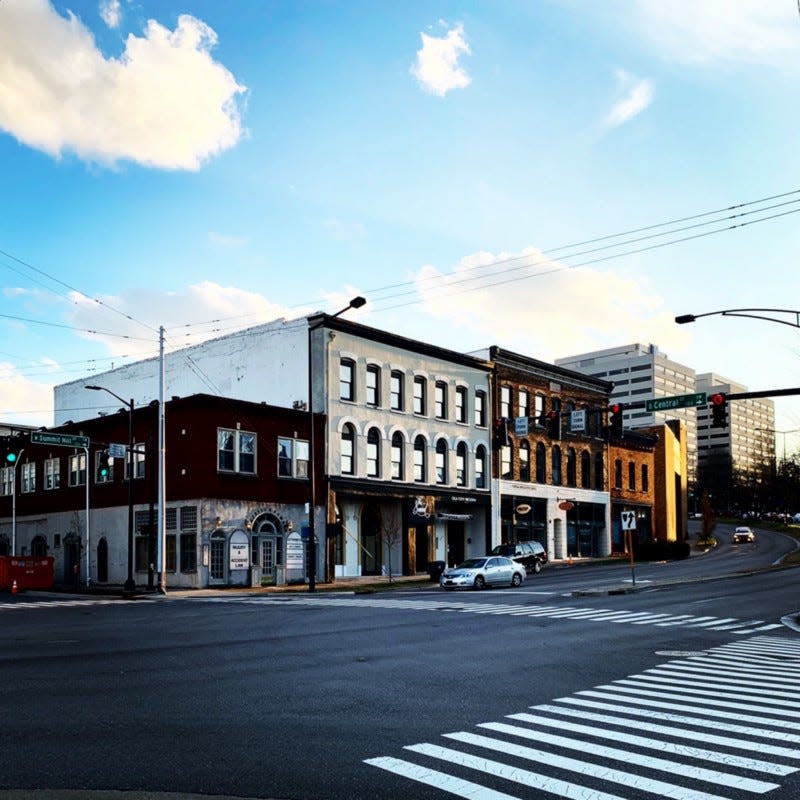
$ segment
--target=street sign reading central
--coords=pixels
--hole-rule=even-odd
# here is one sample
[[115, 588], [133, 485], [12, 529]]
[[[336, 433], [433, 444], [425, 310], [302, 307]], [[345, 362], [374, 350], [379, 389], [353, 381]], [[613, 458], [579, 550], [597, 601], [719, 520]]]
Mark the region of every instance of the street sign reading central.
[[30, 440], [32, 444], [41, 444], [80, 448], [88, 448], [90, 440], [88, 436], [74, 435], [37, 431], [33, 431], [30, 436]]
[[697, 407], [707, 404], [707, 396], [705, 392], [696, 393], [669, 397], [659, 398], [645, 401], [645, 407], [646, 411], [660, 411], [680, 408]]

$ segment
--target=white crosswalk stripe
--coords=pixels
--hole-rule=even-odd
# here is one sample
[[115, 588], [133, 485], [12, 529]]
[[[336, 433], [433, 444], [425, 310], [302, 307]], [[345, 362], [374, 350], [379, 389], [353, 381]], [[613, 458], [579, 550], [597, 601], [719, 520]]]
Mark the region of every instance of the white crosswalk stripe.
[[633, 612], [605, 609], [593, 609], [547, 605], [527, 605], [500, 603], [480, 603], [456, 599], [424, 600], [415, 599], [377, 598], [367, 599], [343, 595], [338, 596], [324, 595], [313, 596], [299, 595], [277, 598], [240, 596], [233, 597], [212, 597], [184, 598], [191, 601], [260, 604], [274, 602], [302, 605], [352, 607], [387, 608], [391, 609], [444, 611], [485, 615], [505, 615], [521, 617], [594, 621], [618, 624], [651, 625], [662, 627], [699, 627], [745, 635], [779, 629], [783, 626], [778, 622], [769, 624], [763, 620], [738, 620], [734, 618], [667, 614], [663, 613]]
[[[364, 763], [453, 795], [484, 800], [519, 797], [519, 786], [531, 788], [544, 795], [572, 800], [639, 800], [643, 795], [686, 800], [726, 800], [743, 795], [760, 796], [781, 788], [780, 780], [800, 771], [800, 736], [796, 731], [797, 704], [786, 698], [800, 673], [800, 642], [764, 635], [707, 650], [701, 655], [663, 664], [659, 667], [512, 714], [503, 721], [477, 723], [477, 731], [442, 732], [449, 746], [430, 741], [403, 746], [406, 759], [389, 755], [366, 759]], [[686, 669], [697, 663], [703, 668], [734, 663], [746, 670], [753, 659], [778, 665], [787, 673], [781, 679], [767, 673], [760, 682], [757, 671], [742, 684], [734, 675], [718, 675], [711, 688], [686, 682]], [[500, 754], [495, 759], [486, 757], [486, 751]]]
[[18, 602], [0, 603], [0, 610], [26, 610], [30, 611], [57, 608], [94, 606], [100, 605], [129, 604], [131, 601], [119, 597], [115, 598], [88, 598], [65, 600], [30, 600]]

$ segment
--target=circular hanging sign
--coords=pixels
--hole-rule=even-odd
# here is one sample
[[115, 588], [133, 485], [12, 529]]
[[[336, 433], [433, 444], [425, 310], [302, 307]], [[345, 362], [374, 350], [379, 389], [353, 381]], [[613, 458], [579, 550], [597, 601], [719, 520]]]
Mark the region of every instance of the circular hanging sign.
[[574, 506], [574, 503], [568, 500], [566, 500], [559, 503], [558, 507], [562, 510], [567, 511], [571, 510]]
[[524, 515], [530, 512], [531, 508], [532, 507], [528, 504], [523, 503], [516, 506], [515, 510], [518, 515]]

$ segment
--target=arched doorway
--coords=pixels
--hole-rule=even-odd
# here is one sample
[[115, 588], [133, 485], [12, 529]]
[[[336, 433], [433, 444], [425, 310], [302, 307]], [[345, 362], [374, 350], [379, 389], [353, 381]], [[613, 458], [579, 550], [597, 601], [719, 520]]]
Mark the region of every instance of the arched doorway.
[[260, 566], [262, 577], [276, 581], [278, 576], [279, 568], [285, 564], [284, 555], [285, 542], [284, 527], [280, 519], [272, 514], [266, 513], [254, 519], [251, 529], [252, 545], [251, 560], [254, 565]]
[[106, 537], [101, 537], [97, 545], [97, 581], [100, 583], [108, 583], [108, 545]]
[[80, 539], [75, 533], [69, 533], [64, 538], [64, 572], [63, 579], [65, 584], [78, 586], [80, 573], [80, 560], [81, 544]]
[[369, 503], [364, 508], [361, 515], [361, 541], [362, 575], [381, 575], [382, 561], [382, 519], [379, 507], [373, 503]]
[[36, 535], [31, 542], [31, 556], [42, 557], [47, 556], [48, 547], [46, 538], [42, 535]]

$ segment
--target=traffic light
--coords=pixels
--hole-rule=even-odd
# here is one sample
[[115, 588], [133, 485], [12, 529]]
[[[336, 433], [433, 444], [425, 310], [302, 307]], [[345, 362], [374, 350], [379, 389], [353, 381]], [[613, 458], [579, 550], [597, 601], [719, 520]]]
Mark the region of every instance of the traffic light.
[[8, 464], [12, 465], [16, 462], [17, 458], [17, 454], [13, 452], [8, 452], [6, 455], [6, 460]]
[[728, 425], [728, 419], [727, 398], [725, 393], [714, 393], [709, 399], [711, 405], [712, 417], [711, 428], [726, 428]]
[[98, 482], [104, 482], [109, 479], [110, 471], [109, 456], [108, 451], [104, 450], [98, 452], [97, 479]]
[[623, 434], [623, 418], [624, 404], [614, 404], [609, 409], [609, 425], [610, 433], [613, 438], [622, 438]]
[[561, 417], [560, 412], [556, 410], [550, 410], [546, 416], [546, 424], [548, 436], [552, 439], [560, 439]]
[[509, 446], [510, 444], [508, 428], [508, 419], [504, 417], [495, 420], [494, 427], [494, 439], [496, 448], [498, 449]]

